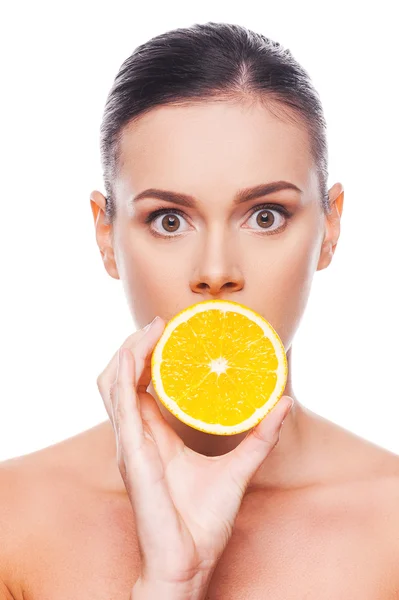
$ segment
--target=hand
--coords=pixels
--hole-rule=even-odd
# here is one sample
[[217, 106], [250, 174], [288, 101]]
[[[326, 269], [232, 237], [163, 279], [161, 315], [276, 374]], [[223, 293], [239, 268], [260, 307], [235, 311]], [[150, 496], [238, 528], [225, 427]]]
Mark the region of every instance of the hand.
[[138, 539], [142, 562], [140, 581], [182, 588], [207, 586], [213, 571], [231, 536], [235, 519], [246, 489], [253, 475], [278, 442], [281, 426], [292, 405], [292, 398], [284, 395], [273, 409], [246, 437], [233, 451], [219, 457], [207, 457], [188, 448], [163, 417], [153, 396], [147, 392], [151, 379], [151, 354], [165, 327], [165, 322], [158, 316], [147, 330], [140, 330], [128, 337], [96, 381], [115, 431], [118, 465], [135, 514]]

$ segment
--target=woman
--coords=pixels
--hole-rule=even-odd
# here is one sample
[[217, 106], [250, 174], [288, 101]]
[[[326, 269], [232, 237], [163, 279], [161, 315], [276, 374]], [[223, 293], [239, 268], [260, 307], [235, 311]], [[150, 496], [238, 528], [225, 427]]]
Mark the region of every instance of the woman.
[[[1, 569], [4, 598], [61, 600], [66, 598], [199, 599], [391, 599], [399, 597], [398, 485], [399, 469], [397, 456], [362, 439], [310, 411], [296, 398], [291, 378], [292, 342], [304, 311], [315, 272], [329, 266], [338, 242], [344, 195], [340, 182], [327, 189], [327, 146], [322, 106], [307, 73], [281, 45], [237, 25], [209, 23], [165, 33], [142, 45], [123, 63], [108, 97], [101, 130], [101, 147], [106, 195], [94, 190], [90, 197], [97, 241], [107, 274], [122, 281], [131, 313], [141, 329], [127, 338], [96, 381], [110, 419], [73, 438], [2, 467], [2, 530]], [[290, 373], [282, 400], [252, 432], [226, 437], [207, 435], [180, 422], [162, 406], [150, 381], [150, 355], [168, 320], [192, 303], [215, 298], [234, 300], [252, 308], [271, 322], [285, 345]], [[148, 329], [142, 327], [158, 316]]]

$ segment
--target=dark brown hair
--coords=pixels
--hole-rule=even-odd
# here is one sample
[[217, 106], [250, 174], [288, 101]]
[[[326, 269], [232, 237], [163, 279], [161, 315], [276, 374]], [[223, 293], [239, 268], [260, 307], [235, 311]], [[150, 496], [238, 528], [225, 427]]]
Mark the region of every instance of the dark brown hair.
[[100, 142], [101, 158], [106, 196], [106, 219], [108, 223], [114, 222], [116, 210], [113, 183], [117, 177], [120, 154], [120, 139], [123, 128], [154, 108], [163, 105], [184, 105], [209, 101], [261, 101], [278, 116], [306, 126], [309, 134], [311, 151], [319, 176], [320, 201], [325, 212], [329, 214], [329, 203], [327, 185], [328, 169], [328, 157], [325, 120], [319, 96], [313, 85], [307, 72], [293, 57], [290, 51], [263, 35], [236, 24], [208, 22], [170, 31], [157, 36], [136, 48], [120, 67], [106, 101], [101, 127]]

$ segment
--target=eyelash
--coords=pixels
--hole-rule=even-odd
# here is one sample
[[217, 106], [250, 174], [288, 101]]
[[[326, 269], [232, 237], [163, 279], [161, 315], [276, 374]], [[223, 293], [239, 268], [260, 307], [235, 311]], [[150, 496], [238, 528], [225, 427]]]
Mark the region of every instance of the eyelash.
[[[248, 218], [260, 210], [271, 209], [275, 210], [285, 217], [287, 221], [293, 214], [284, 207], [280, 205], [276, 204], [269, 203], [255, 206]], [[178, 209], [161, 208], [156, 210], [149, 213], [145, 220], [145, 223], [148, 224], [152, 223], [158, 216], [165, 214], [176, 214], [181, 217], [186, 218], [184, 212]], [[158, 232], [150, 231], [154, 236], [164, 238], [171, 238], [178, 237], [180, 234], [179, 233], [170, 235], [166, 233], [165, 235], [159, 234]], [[286, 226], [284, 225], [279, 228], [268, 233], [264, 232], [267, 235], [272, 235], [280, 232]], [[263, 232], [260, 233], [263, 235]]]

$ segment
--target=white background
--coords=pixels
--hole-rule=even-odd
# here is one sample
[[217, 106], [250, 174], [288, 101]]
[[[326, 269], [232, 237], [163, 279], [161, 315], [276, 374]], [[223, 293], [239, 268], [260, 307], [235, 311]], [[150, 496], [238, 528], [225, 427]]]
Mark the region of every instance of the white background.
[[331, 267], [315, 274], [311, 296], [293, 347], [292, 381], [299, 400], [309, 408], [377, 444], [399, 454], [398, 361], [398, 243], [399, 197], [395, 174], [398, 164], [397, 34], [393, 12], [395, 3], [307, 2], [212, 2], [190, 3], [158, 2], [36, 2], [8, 3], [2, 15], [1, 50], [1, 273], [2, 277], [0, 338], [1, 356], [0, 460], [32, 452], [78, 433], [108, 418], [96, 386], [96, 379], [120, 344], [137, 327], [130, 316], [121, 283], [107, 276], [97, 247], [89, 198], [92, 189], [103, 190], [99, 151], [99, 129], [106, 96], [121, 64], [138, 45], [167, 30], [210, 21], [225, 21], [244, 25], [285, 44], [308, 71], [321, 96], [329, 129], [330, 185], [339, 180], [345, 187], [345, 201], [340, 240]]

